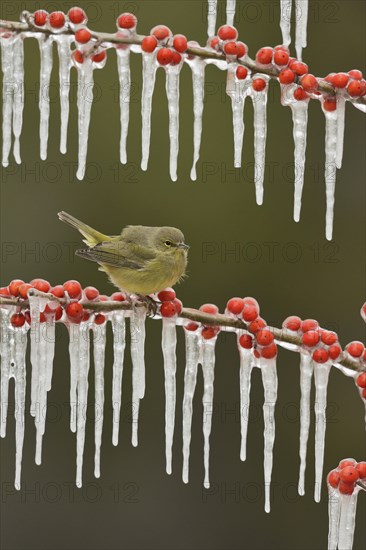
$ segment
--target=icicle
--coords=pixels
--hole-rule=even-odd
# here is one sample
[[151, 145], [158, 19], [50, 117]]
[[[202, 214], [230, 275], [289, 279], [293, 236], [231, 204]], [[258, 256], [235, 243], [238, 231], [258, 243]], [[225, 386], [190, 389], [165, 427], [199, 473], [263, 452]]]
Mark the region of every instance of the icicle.
[[280, 0], [280, 26], [282, 33], [283, 40], [283, 44], [288, 46], [291, 42], [291, 33], [290, 35], [291, 27], [291, 18], [292, 4], [292, 0]]
[[341, 503], [340, 508], [339, 533], [338, 546], [338, 550], [352, 550], [354, 534], [357, 505], [357, 499], [360, 488], [355, 486], [353, 493], [350, 495], [344, 494], [340, 495], [340, 499]]
[[251, 96], [253, 104], [254, 116], [254, 143], [255, 165], [255, 175], [256, 197], [256, 201], [259, 206], [263, 203], [263, 187], [265, 168], [265, 152], [267, 128], [266, 111], [267, 106], [268, 88], [269, 77], [263, 74], [257, 73], [257, 76], [266, 81], [266, 88], [262, 91], [258, 92], [252, 89], [251, 90]]
[[329, 521], [328, 544], [328, 550], [337, 550], [338, 545], [339, 529], [339, 523], [341, 502], [340, 497], [341, 496], [338, 490], [333, 488], [328, 484], [328, 511]]
[[114, 446], [118, 445], [120, 418], [122, 387], [122, 382], [124, 358], [125, 344], [125, 315], [123, 311], [117, 311], [112, 314], [113, 343], [114, 355], [113, 371], [112, 394], [113, 418], [113, 427], [112, 442]]
[[78, 409], [78, 397], [77, 390], [79, 374], [79, 353], [80, 331], [80, 324], [73, 324], [71, 323], [67, 325], [69, 332], [69, 346], [70, 368], [70, 430], [74, 433], [76, 432]]
[[247, 432], [249, 416], [250, 398], [251, 376], [253, 367], [251, 350], [243, 349], [238, 342], [238, 348], [240, 356], [240, 411], [241, 433], [241, 439], [240, 458], [242, 461], [246, 461], [246, 452]]
[[211, 431], [213, 410], [214, 382], [215, 352], [216, 337], [208, 340], [202, 340], [202, 367], [204, 386], [204, 392], [202, 400], [203, 408], [203, 423], [204, 445], [204, 467], [205, 471], [204, 486], [206, 489], [210, 489], [209, 472], [209, 465], [210, 445], [209, 440]]
[[270, 511], [270, 487], [272, 470], [273, 456], [273, 448], [275, 437], [275, 420], [274, 416], [277, 397], [277, 389], [278, 385], [276, 365], [276, 358], [272, 359], [260, 359], [260, 365], [265, 399], [263, 407], [264, 423], [264, 468], [265, 490], [265, 510], [268, 514]]
[[13, 59], [14, 77], [14, 93], [13, 116], [13, 127], [14, 139], [13, 152], [15, 160], [17, 164], [21, 164], [20, 147], [20, 137], [22, 129], [24, 101], [24, 52], [23, 39], [22, 35], [18, 35], [14, 42], [14, 47], [13, 51], [14, 55]]
[[4, 308], [0, 308], [1, 322], [0, 347], [1, 365], [0, 364], [1, 372], [1, 379], [0, 392], [1, 406], [0, 411], [1, 415], [0, 422], [0, 436], [4, 438], [6, 435], [6, 428], [8, 407], [9, 395], [8, 397], [9, 387], [11, 357], [11, 341], [13, 337], [13, 328], [10, 322], [10, 317], [13, 312]]
[[104, 414], [104, 375], [105, 359], [106, 337], [106, 322], [101, 325], [93, 325], [93, 349], [94, 361], [95, 383], [95, 449], [94, 474], [96, 478], [100, 478], [100, 451], [102, 439], [102, 435]]
[[241, 167], [242, 152], [244, 133], [244, 122], [243, 117], [245, 101], [246, 98], [249, 93], [250, 89], [246, 80], [238, 80], [235, 78], [236, 66], [231, 64], [228, 68], [227, 73], [227, 78], [226, 93], [231, 98], [233, 123], [234, 145], [234, 165], [237, 169]]
[[332, 112], [324, 111], [326, 125], [325, 146], [325, 177], [327, 206], [326, 207], [326, 236], [327, 240], [331, 240], [333, 231], [334, 201], [336, 176], [337, 140], [337, 110]]
[[49, 95], [50, 81], [53, 63], [52, 49], [53, 43], [53, 36], [46, 37], [45, 35], [39, 34], [37, 37], [39, 43], [40, 53], [40, 85], [39, 100], [40, 122], [40, 156], [42, 160], [46, 160], [47, 156], [48, 137], [49, 131], [50, 99]]
[[324, 449], [326, 426], [327, 387], [330, 369], [330, 364], [322, 364], [313, 362], [316, 393], [315, 398], [315, 420], [316, 424], [315, 435], [315, 485], [314, 498], [316, 502], [320, 502], [324, 454]]
[[86, 167], [86, 163], [88, 140], [89, 129], [91, 109], [93, 100], [93, 88], [94, 84], [93, 73], [93, 64], [91, 58], [86, 58], [83, 63], [78, 65], [78, 91], [77, 95], [78, 117], [79, 148], [77, 177], [80, 181], [84, 178]]
[[39, 397], [39, 387], [41, 372], [41, 366], [45, 367], [45, 347], [41, 332], [40, 313], [44, 308], [47, 302], [46, 300], [37, 296], [29, 296], [31, 324], [30, 336], [31, 348], [31, 363], [32, 367], [31, 384], [31, 402], [30, 413], [34, 418], [35, 416], [36, 428], [38, 423], [40, 402], [38, 401]]
[[294, 151], [294, 170], [295, 174], [294, 191], [294, 219], [297, 223], [300, 219], [302, 194], [303, 189], [305, 168], [307, 131], [308, 115], [308, 108], [309, 100], [304, 100], [302, 101], [293, 101], [290, 105], [292, 111], [293, 127]]
[[130, 48], [117, 48], [117, 60], [120, 89], [120, 117], [121, 127], [120, 150], [120, 161], [123, 165], [127, 163], [127, 155], [126, 146], [128, 133], [129, 121], [130, 95]]
[[186, 365], [185, 370], [184, 395], [183, 402], [183, 464], [182, 479], [184, 483], [188, 483], [189, 477], [189, 462], [193, 405], [193, 400], [196, 384], [198, 364], [200, 360], [200, 335], [196, 332], [185, 330]]
[[201, 141], [202, 131], [202, 120], [204, 104], [205, 69], [206, 65], [204, 60], [196, 57], [195, 59], [187, 61], [190, 67], [192, 72], [194, 121], [194, 156], [193, 163], [190, 175], [192, 181], [196, 181], [197, 177], [196, 166], [199, 159]]
[[61, 116], [60, 153], [65, 154], [67, 150], [67, 137], [69, 114], [69, 102], [70, 80], [70, 70], [72, 66], [70, 45], [71, 45], [73, 38], [66, 35], [58, 35], [54, 37], [57, 45], [59, 61], [60, 100]]
[[211, 37], [215, 35], [216, 24], [217, 12], [217, 0], [208, 0], [208, 30], [207, 28], [208, 37]]
[[85, 430], [87, 411], [88, 389], [88, 376], [90, 364], [90, 337], [89, 330], [91, 325], [87, 322], [82, 322], [80, 326], [79, 353], [78, 361], [79, 367], [79, 372], [77, 388], [78, 396], [77, 425], [77, 446], [76, 469], [76, 486], [80, 488], [82, 485], [82, 476], [83, 458], [85, 438]]
[[155, 84], [157, 66], [156, 59], [156, 53], [146, 53], [142, 52], [142, 67], [143, 85], [141, 102], [142, 124], [142, 152], [141, 169], [146, 171], [148, 165], [150, 144], [151, 126], [151, 120], [152, 100]]
[[312, 358], [310, 354], [300, 352], [300, 389], [301, 393], [300, 408], [300, 445], [299, 449], [300, 461], [300, 468], [299, 475], [298, 492], [301, 496], [305, 494], [305, 479], [306, 463], [307, 445], [309, 433], [310, 419], [310, 407], [311, 387], [311, 383], [313, 372]]
[[296, 18], [296, 28], [295, 45], [297, 57], [301, 62], [302, 59], [302, 48], [305, 48], [307, 45], [307, 31], [308, 9], [308, 0], [295, 0]]
[[163, 318], [162, 323], [162, 348], [164, 359], [165, 393], [165, 433], [166, 443], [165, 447], [166, 461], [166, 470], [167, 474], [172, 474], [172, 449], [174, 433], [175, 421], [176, 391], [176, 345], [177, 341], [176, 332], [176, 324], [174, 319], [167, 318]]
[[132, 312], [130, 320], [131, 346], [132, 372], [132, 445], [136, 447], [138, 443], [138, 423], [140, 399], [144, 398], [145, 386], [145, 367], [144, 356], [145, 334], [145, 326], [146, 312], [145, 308], [137, 308]]
[[344, 141], [345, 119], [345, 108], [346, 102], [344, 96], [339, 94], [337, 104], [337, 138], [336, 161], [336, 166], [339, 170], [342, 166], [343, 153]]
[[178, 65], [165, 67], [166, 77], [166, 92], [168, 101], [169, 117], [170, 156], [170, 176], [172, 181], [177, 181], [177, 163], [179, 147], [179, 77], [183, 62]]
[[2, 165], [7, 168], [9, 164], [9, 155], [11, 147], [12, 131], [13, 104], [14, 90], [14, 44], [15, 38], [12, 36], [7, 38], [1, 37], [1, 57], [2, 61], [3, 83], [3, 118], [2, 131], [3, 135], [2, 158]]
[[13, 369], [15, 382], [15, 415], [14, 413], [16, 424], [16, 455], [15, 478], [15, 488], [20, 491], [21, 485], [21, 469], [25, 423], [25, 407], [26, 385], [26, 362], [27, 336], [28, 326], [24, 325], [23, 327], [15, 329], [14, 333], [15, 345], [15, 365]]
[[235, 12], [236, 6], [236, 0], [226, 0], [226, 24], [232, 26], [234, 23]]

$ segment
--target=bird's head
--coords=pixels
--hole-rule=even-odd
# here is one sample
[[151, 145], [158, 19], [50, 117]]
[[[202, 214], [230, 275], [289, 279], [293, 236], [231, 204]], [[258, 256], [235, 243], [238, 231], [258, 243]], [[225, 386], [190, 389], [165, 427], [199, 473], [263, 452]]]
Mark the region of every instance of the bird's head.
[[184, 235], [179, 229], [171, 227], [161, 227], [155, 237], [155, 246], [161, 251], [165, 253], [176, 254], [187, 254], [189, 247], [185, 242]]

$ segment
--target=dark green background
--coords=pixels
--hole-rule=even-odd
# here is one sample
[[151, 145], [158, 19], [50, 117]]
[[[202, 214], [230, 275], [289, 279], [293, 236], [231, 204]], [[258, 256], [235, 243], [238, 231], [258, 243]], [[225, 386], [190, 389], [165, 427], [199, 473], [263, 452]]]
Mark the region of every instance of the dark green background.
[[[222, 309], [230, 296], [255, 295], [268, 322], [279, 325], [288, 314], [318, 318], [322, 325], [338, 330], [342, 343], [366, 337], [359, 311], [365, 296], [365, 127], [364, 114], [347, 105], [344, 164], [337, 176], [334, 239], [331, 244], [325, 240], [324, 139], [324, 118], [317, 102], [310, 102], [307, 163], [301, 223], [292, 221], [293, 195], [292, 174], [293, 152], [291, 113], [279, 104], [278, 87], [272, 83], [268, 111], [267, 169], [264, 206], [256, 206], [254, 196], [252, 106], [247, 102], [243, 173], [232, 171], [233, 151], [230, 103], [225, 95], [225, 73], [208, 66], [203, 137], [197, 183], [189, 180], [193, 149], [191, 75], [187, 66], [182, 70], [179, 178], [175, 184], [168, 179], [168, 123], [163, 71], [159, 71], [153, 105], [151, 157], [147, 173], [140, 172], [140, 128], [141, 58], [132, 55], [132, 96], [127, 168], [119, 165], [119, 118], [117, 73], [114, 52], [110, 52], [106, 68], [95, 73], [97, 98], [93, 106], [88, 156], [89, 167], [85, 181], [76, 181], [77, 140], [76, 85], [72, 94], [68, 155], [59, 154], [59, 115], [57, 62], [53, 76], [49, 153], [46, 163], [39, 160], [37, 89], [39, 78], [39, 57], [35, 40], [26, 40], [26, 101], [21, 145], [23, 165], [2, 170], [2, 285], [19, 276], [27, 281], [39, 275], [56, 284], [73, 277], [111, 294], [112, 288], [96, 267], [68, 253], [81, 242], [77, 234], [56, 220], [58, 210], [66, 210], [107, 233], [117, 233], [125, 224], [172, 225], [182, 228], [190, 245], [189, 277], [177, 291], [184, 304], [195, 307], [212, 300]], [[72, 487], [75, 474], [75, 439], [68, 426], [69, 373], [66, 329], [58, 327], [54, 381], [48, 400], [54, 404], [44, 440], [43, 466], [34, 465], [35, 432], [28, 413], [24, 451], [22, 493], [13, 494], [14, 458], [14, 419], [9, 417], [8, 436], [1, 449], [1, 543], [3, 549], [36, 549], [319, 549], [327, 547], [327, 494], [318, 505], [313, 502], [313, 423], [309, 443], [306, 497], [297, 497], [299, 380], [298, 357], [281, 350], [279, 357], [279, 396], [276, 416], [277, 430], [274, 454], [272, 514], [264, 514], [263, 482], [262, 387], [258, 371], [254, 373], [247, 463], [239, 460], [240, 428], [238, 415], [224, 413], [238, 406], [239, 387], [237, 350], [232, 337], [222, 337], [217, 347], [214, 420], [211, 441], [211, 477], [215, 489], [207, 495], [202, 488], [203, 470], [201, 423], [202, 378], [200, 374], [194, 406], [190, 485], [181, 483], [181, 409], [184, 369], [183, 337], [179, 342], [177, 414], [172, 477], [165, 475], [164, 448], [164, 388], [159, 323], [147, 322], [147, 393], [141, 407], [139, 448], [130, 446], [130, 362], [127, 356], [124, 383], [124, 406], [119, 448], [111, 447], [111, 340], [109, 336], [106, 375], [106, 404], [101, 479], [93, 479], [93, 421], [87, 423], [83, 492]], [[351, 1], [310, 2], [308, 43], [304, 56], [314, 74], [365, 67], [364, 27], [366, 3]], [[161, 22], [203, 44], [206, 38], [205, 2], [195, 1], [79, 2], [90, 14], [92, 28], [113, 32], [116, 15], [127, 10], [137, 13], [141, 34]], [[329, 388], [329, 410], [324, 470], [328, 471], [346, 456], [365, 459], [364, 408], [351, 381], [333, 368]], [[238, 2], [237, 26], [252, 55], [260, 46], [280, 43], [279, 1]], [[365, 494], [359, 501], [354, 549], [365, 547]], [[3, 2], [1, 18], [17, 19], [20, 10], [40, 7], [36, 2]], [[45, 2], [45, 9], [70, 8], [72, 3]], [[235, 486], [239, 495], [224, 494]], [[36, 489], [39, 498], [24, 491]], [[216, 253], [207, 256], [207, 245]], [[236, 247], [239, 257], [228, 253]]]

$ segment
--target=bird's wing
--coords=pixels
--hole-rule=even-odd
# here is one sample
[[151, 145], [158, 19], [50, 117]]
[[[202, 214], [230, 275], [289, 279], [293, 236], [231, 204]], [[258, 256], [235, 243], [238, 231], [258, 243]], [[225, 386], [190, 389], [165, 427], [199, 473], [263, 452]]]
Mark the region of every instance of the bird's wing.
[[153, 251], [140, 247], [136, 250], [137, 246], [130, 243], [126, 243], [119, 240], [103, 242], [90, 249], [77, 250], [76, 254], [86, 259], [100, 263], [106, 264], [115, 267], [120, 267], [134, 269], [141, 269], [145, 267], [148, 261], [152, 260], [155, 256]]

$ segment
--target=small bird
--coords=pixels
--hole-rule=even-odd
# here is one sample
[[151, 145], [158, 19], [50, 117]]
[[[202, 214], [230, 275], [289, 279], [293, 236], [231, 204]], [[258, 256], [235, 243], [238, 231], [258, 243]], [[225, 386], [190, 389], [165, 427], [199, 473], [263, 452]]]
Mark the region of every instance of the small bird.
[[100, 265], [99, 269], [107, 274], [112, 283], [125, 293], [146, 296], [172, 286], [184, 277], [187, 264], [187, 256], [189, 247], [184, 241], [184, 235], [178, 228], [170, 227], [126, 226], [118, 236], [107, 236], [95, 230], [64, 211], [58, 213], [59, 219], [77, 229], [85, 238], [86, 249], [76, 250], [75, 254], [88, 260], [96, 262]]

